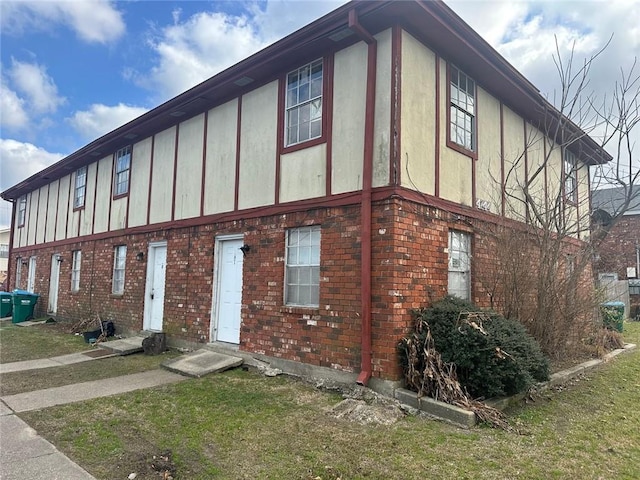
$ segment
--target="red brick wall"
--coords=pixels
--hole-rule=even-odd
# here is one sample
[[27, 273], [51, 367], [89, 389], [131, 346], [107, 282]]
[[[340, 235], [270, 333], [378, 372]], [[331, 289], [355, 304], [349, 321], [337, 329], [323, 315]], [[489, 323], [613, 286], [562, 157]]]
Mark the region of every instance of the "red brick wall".
[[[119, 332], [142, 330], [148, 243], [163, 240], [168, 243], [164, 315], [164, 329], [173, 338], [195, 343], [209, 342], [212, 300], [215, 239], [217, 235], [242, 234], [251, 249], [244, 259], [242, 316], [240, 348], [246, 351], [357, 373], [360, 369], [361, 321], [360, 272], [361, 250], [360, 207], [354, 206], [315, 209], [289, 214], [118, 237], [106, 240], [86, 241], [54, 248], [46, 247], [18, 253], [22, 256], [38, 255], [36, 291], [42, 295], [37, 312], [44, 315], [47, 303], [51, 255], [58, 252], [65, 258], [61, 266], [58, 315], [75, 321], [96, 312], [103, 319], [113, 320]], [[491, 273], [494, 244], [486, 237], [487, 224], [400, 198], [392, 198], [374, 204], [372, 215], [372, 322], [373, 376], [388, 379], [402, 378], [395, 345], [411, 326], [411, 310], [425, 305], [446, 295], [448, 279], [448, 234], [450, 228], [472, 233], [472, 299], [481, 306], [489, 306], [485, 277]], [[286, 228], [321, 224], [320, 306], [316, 310], [284, 306], [284, 264]], [[113, 248], [122, 244], [127, 245], [125, 288], [122, 296], [112, 295]], [[71, 251], [82, 249], [81, 290], [70, 294]], [[26, 285], [27, 267], [23, 267], [21, 287]], [[135, 259], [138, 252], [146, 253], [143, 262]]]

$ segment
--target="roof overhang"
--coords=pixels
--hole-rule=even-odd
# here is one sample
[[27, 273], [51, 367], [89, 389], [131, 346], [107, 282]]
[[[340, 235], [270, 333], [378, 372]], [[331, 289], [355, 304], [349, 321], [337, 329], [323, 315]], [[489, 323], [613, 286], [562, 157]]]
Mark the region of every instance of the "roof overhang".
[[[360, 38], [349, 31], [349, 11], [355, 10], [361, 25], [373, 34], [395, 25], [400, 25], [448, 60], [453, 61], [477, 80], [484, 87], [532, 123], [549, 120], [549, 114], [558, 121], [561, 117], [544, 99], [536, 88], [449, 8], [441, 0], [423, 1], [376, 1], [354, 0], [240, 62], [88, 144], [54, 164], [1, 193], [2, 198], [10, 201], [66, 175], [121, 148], [177, 124], [183, 119], [197, 115], [277, 78], [284, 72], [306, 61], [357, 42]], [[582, 133], [575, 147], [588, 164], [606, 163], [612, 159], [590, 138]], [[578, 135], [581, 131], [577, 126], [570, 124]]]

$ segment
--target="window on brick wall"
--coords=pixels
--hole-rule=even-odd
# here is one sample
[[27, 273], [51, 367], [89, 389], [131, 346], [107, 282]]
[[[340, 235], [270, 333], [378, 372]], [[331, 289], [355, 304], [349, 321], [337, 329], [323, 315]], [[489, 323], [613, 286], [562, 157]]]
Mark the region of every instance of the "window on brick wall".
[[21, 196], [18, 202], [18, 219], [17, 223], [18, 227], [24, 226], [26, 218], [26, 196]]
[[114, 247], [114, 261], [113, 268], [112, 291], [113, 294], [124, 294], [125, 276], [126, 254], [127, 248], [125, 245], [122, 245]]
[[27, 289], [28, 292], [34, 293], [35, 286], [36, 272], [36, 256], [31, 256], [29, 259], [28, 266]]
[[72, 258], [71, 283], [71, 291], [75, 292], [79, 291], [80, 287], [81, 258], [81, 251], [77, 250], [73, 251]]
[[18, 257], [16, 263], [15, 280], [14, 287], [15, 289], [19, 289], [21, 288], [22, 268], [22, 258]]
[[319, 226], [293, 228], [287, 231], [286, 244], [285, 293], [285, 304], [294, 306], [319, 307], [320, 243], [321, 230]]
[[470, 300], [471, 248], [470, 234], [453, 230], [450, 230], [448, 248], [449, 252], [448, 271], [448, 294], [466, 300]]

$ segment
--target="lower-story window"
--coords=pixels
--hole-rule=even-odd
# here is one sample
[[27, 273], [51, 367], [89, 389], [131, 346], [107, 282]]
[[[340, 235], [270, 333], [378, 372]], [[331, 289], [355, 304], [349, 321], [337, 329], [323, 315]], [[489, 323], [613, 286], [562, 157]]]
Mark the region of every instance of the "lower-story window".
[[448, 248], [449, 252], [448, 271], [448, 294], [466, 300], [470, 300], [471, 246], [470, 235], [466, 233], [453, 230], [450, 230]]
[[286, 247], [285, 294], [285, 304], [294, 306], [319, 307], [320, 243], [320, 226], [312, 226], [287, 230]]
[[21, 287], [22, 271], [22, 258], [18, 256], [16, 263], [15, 281], [14, 286], [15, 289], [20, 289]]
[[127, 249], [125, 245], [121, 245], [114, 248], [114, 264], [113, 269], [112, 292], [114, 294], [120, 294], [124, 293], [125, 276], [126, 254]]
[[73, 251], [72, 261], [71, 282], [71, 291], [75, 292], [79, 291], [80, 287], [80, 282], [81, 260], [81, 250]]

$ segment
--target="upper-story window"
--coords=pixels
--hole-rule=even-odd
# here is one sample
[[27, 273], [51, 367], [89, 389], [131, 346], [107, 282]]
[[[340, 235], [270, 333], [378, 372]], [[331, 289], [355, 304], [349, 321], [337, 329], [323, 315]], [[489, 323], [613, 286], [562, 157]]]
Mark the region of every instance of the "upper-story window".
[[451, 65], [449, 69], [450, 82], [449, 86], [450, 96], [450, 123], [449, 140], [453, 143], [467, 150], [472, 151], [476, 151], [476, 89], [475, 82], [471, 78], [454, 66]]
[[24, 226], [26, 218], [26, 202], [27, 204], [26, 196], [21, 196], [18, 202], [18, 221], [17, 223], [18, 227]]
[[287, 74], [286, 88], [285, 146], [290, 146], [323, 136], [322, 135], [323, 66], [323, 59], [318, 59]]
[[564, 149], [564, 194], [567, 201], [577, 203], [577, 160], [575, 154], [567, 149]]
[[130, 167], [131, 161], [131, 147], [128, 146], [117, 151], [115, 162], [115, 174], [114, 197], [127, 194], [129, 190]]
[[86, 187], [87, 175], [87, 167], [85, 166], [80, 168], [76, 171], [74, 197], [74, 208], [82, 208], [85, 204]]

